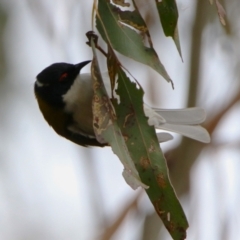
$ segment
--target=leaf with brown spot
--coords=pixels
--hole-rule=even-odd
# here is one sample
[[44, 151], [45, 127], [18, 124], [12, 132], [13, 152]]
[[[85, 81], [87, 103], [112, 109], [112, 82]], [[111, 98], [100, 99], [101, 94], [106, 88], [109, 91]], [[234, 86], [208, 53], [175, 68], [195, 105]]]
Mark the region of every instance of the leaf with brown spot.
[[[125, 72], [118, 66], [117, 73], [118, 75], [116, 92], [120, 98], [120, 102], [114, 101], [114, 106], [116, 111], [117, 121], [123, 135], [128, 134], [129, 137], [126, 142], [126, 145], [136, 168], [143, 183], [149, 186], [149, 187], [146, 191], [156, 210], [172, 237], [176, 240], [184, 239], [186, 236], [186, 231], [188, 224], [182, 208], [176, 196], [169, 179], [168, 172], [165, 159], [159, 145], [154, 127], [148, 125], [147, 118], [144, 114], [143, 107], [143, 90], [139, 85], [137, 89], [136, 83], [130, 81]], [[126, 124], [126, 118], [130, 117], [134, 125]], [[171, 221], [168, 222], [167, 213], [171, 213]], [[154, 149], [154, 151], [149, 151], [149, 149]], [[178, 229], [182, 229], [184, 231], [179, 231]], [[173, 225], [177, 227], [172, 228]]]
[[160, 174], [157, 175], [156, 178], [158, 184], [161, 188], [165, 188], [166, 187], [166, 183], [164, 177], [164, 175], [160, 173]]
[[148, 169], [150, 166], [150, 162], [148, 158], [142, 157], [140, 160], [140, 164], [143, 169]]
[[[118, 126], [114, 108], [109, 98], [104, 85], [101, 75], [96, 54], [94, 42], [91, 39], [91, 44], [94, 58], [93, 59], [91, 68], [91, 72], [93, 80], [93, 89], [94, 93], [92, 105], [93, 111], [93, 124], [96, 137], [99, 142], [106, 142], [111, 146], [113, 151], [119, 158], [124, 166], [123, 176], [128, 184], [135, 188], [139, 186], [146, 188], [147, 186], [140, 181], [139, 175], [134, 165], [127, 148], [121, 131]], [[135, 184], [133, 186], [130, 184]]]
[[117, 5], [119, 5], [123, 7], [129, 7], [130, 5], [130, 4], [125, 2], [125, 0], [113, 0], [111, 1]]
[[[144, 20], [137, 9], [134, 3], [134, 11], [124, 11], [114, 5], [109, 1], [103, 0], [98, 0], [98, 7], [96, 11], [96, 26], [103, 39], [111, 48], [128, 57], [134, 60], [149, 66], [160, 74], [169, 82], [173, 85], [172, 81], [159, 59], [158, 55], [153, 47], [147, 27]], [[147, 36], [148, 45], [144, 43], [142, 36]]]

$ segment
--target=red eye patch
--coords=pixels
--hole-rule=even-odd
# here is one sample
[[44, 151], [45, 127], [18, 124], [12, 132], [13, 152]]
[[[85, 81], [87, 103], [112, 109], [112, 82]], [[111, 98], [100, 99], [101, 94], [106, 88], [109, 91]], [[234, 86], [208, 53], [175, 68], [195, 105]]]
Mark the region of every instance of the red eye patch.
[[68, 75], [68, 73], [64, 73], [60, 76], [59, 81], [64, 81], [65, 79]]

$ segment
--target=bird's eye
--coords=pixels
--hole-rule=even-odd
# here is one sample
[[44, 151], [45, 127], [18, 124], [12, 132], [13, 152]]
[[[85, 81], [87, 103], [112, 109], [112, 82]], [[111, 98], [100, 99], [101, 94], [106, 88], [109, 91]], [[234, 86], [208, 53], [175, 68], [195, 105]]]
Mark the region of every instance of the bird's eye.
[[65, 80], [68, 75], [68, 73], [64, 72], [66, 73], [61, 74], [60, 78], [59, 79], [60, 82]]

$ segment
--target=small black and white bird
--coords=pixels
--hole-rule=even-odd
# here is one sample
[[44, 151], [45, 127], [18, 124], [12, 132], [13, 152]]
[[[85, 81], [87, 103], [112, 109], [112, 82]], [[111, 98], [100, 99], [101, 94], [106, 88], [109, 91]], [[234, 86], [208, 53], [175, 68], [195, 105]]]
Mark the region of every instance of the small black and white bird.
[[[55, 63], [46, 68], [37, 75], [34, 87], [35, 95], [40, 109], [45, 119], [48, 123], [58, 134], [75, 143], [82, 146], [107, 146], [109, 143], [99, 143], [96, 138], [93, 128], [92, 99], [93, 97], [92, 78], [90, 73], [80, 74], [81, 69], [91, 61], [85, 61], [78, 64], [60, 63]], [[205, 111], [201, 108], [192, 108], [168, 110], [152, 108], [144, 103], [144, 109], [145, 115], [149, 118], [148, 123], [158, 129], [175, 132], [187, 137], [206, 143], [210, 142], [210, 138], [208, 133], [204, 128], [199, 125], [205, 120]], [[164, 142], [173, 138], [169, 133], [158, 133], [159, 142]], [[105, 86], [109, 94], [111, 92], [109, 79], [105, 75], [104, 80]]]

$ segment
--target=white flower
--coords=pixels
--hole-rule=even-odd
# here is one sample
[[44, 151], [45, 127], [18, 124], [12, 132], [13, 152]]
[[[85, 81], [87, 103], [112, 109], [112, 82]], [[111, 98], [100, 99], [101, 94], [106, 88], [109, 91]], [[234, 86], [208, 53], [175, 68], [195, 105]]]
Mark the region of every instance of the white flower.
[[[160, 109], [152, 108], [144, 104], [144, 109], [145, 115], [149, 118], [148, 121], [149, 125], [154, 126], [155, 128], [173, 132], [178, 133], [182, 135], [196, 140], [201, 142], [208, 143], [210, 142], [210, 137], [208, 133], [205, 128], [201, 127], [199, 124], [203, 123], [206, 117], [204, 109], [197, 107], [193, 108], [177, 109]], [[160, 143], [161, 142], [167, 141], [172, 139], [171, 135], [167, 133], [157, 133], [158, 138]]]

